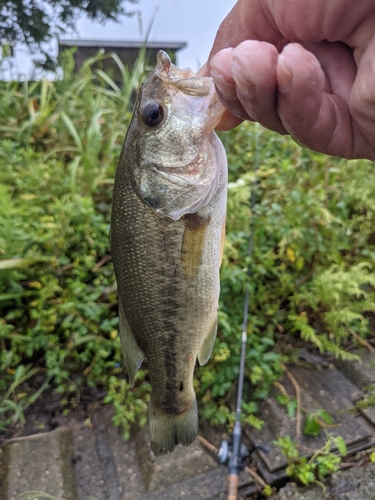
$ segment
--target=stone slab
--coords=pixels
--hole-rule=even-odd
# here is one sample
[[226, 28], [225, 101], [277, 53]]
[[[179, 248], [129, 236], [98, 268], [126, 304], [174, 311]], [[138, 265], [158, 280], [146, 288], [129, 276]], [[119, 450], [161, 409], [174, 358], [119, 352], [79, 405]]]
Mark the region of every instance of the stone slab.
[[128, 452], [132, 444], [124, 441], [119, 429], [115, 429], [112, 423], [112, 411], [110, 407], [104, 407], [98, 409], [94, 414], [92, 418], [97, 444], [98, 453], [102, 469], [103, 478], [105, 482], [106, 492], [106, 500], [126, 500], [131, 499], [138, 500], [143, 490], [141, 485], [137, 489], [133, 489], [134, 479], [138, 478], [138, 482], [140, 483], [141, 476], [138, 470], [138, 475], [133, 475], [134, 461], [133, 454]]
[[[209, 471], [205, 473], [182, 482], [176, 483], [169, 487], [161, 491], [148, 493], [143, 496], [144, 500], [175, 500], [179, 499], [190, 500], [215, 500], [223, 498], [227, 498], [226, 492], [227, 486], [227, 479], [228, 469], [224, 466], [220, 466], [215, 469]], [[239, 480], [239, 487], [240, 489], [246, 486], [254, 486], [253, 478], [246, 472], [241, 472]]]
[[72, 463], [73, 453], [72, 435], [69, 429], [62, 427], [51, 432], [13, 439], [3, 446], [2, 460], [2, 467], [5, 472], [0, 485], [0, 498], [8, 500], [14, 500], [22, 494], [22, 500], [43, 500], [47, 494], [57, 500], [78, 500], [75, 477]]
[[[106, 448], [110, 454], [115, 468], [118, 494], [121, 500], [174, 500], [178, 499], [191, 500], [212, 500], [220, 497], [222, 493], [226, 499], [227, 471], [226, 466], [219, 466], [214, 456], [197, 440], [188, 447], [178, 446], [173, 453], [160, 457], [151, 456], [148, 442], [147, 427], [143, 429], [133, 438], [128, 441], [124, 441], [120, 429], [115, 427], [111, 421], [112, 413], [110, 408], [103, 407], [98, 410], [94, 419], [94, 428], [97, 436], [101, 434], [101, 446]], [[252, 476], [247, 471], [240, 472], [239, 487], [250, 487], [254, 484]], [[107, 496], [108, 500], [112, 500], [113, 496]], [[103, 472], [106, 481], [105, 466]], [[103, 445], [105, 439], [107, 444]]]
[[326, 480], [326, 491], [324, 492], [321, 487], [317, 486], [306, 488], [301, 488], [292, 483], [290, 483], [280, 490], [277, 494], [269, 498], [272, 500], [375, 500], [375, 464], [369, 464], [364, 467], [357, 467], [344, 471], [339, 471]]
[[359, 355], [362, 361], [361, 363], [349, 361], [336, 360], [335, 364], [339, 370], [343, 372], [348, 379], [362, 390], [366, 390], [370, 386], [375, 386], [375, 354], [364, 348], [353, 351], [353, 354]]
[[198, 476], [218, 467], [218, 463], [214, 459], [197, 439], [189, 446], [185, 447], [179, 444], [171, 454], [167, 454], [156, 458], [150, 447], [149, 441], [148, 426], [145, 426], [138, 434], [136, 438], [136, 446], [138, 461], [141, 468], [143, 480], [147, 491], [155, 491], [167, 488], [173, 484]]
[[371, 424], [375, 426], [375, 407], [371, 406], [367, 408], [363, 408], [359, 409], [359, 410], [363, 416], [364, 415]]
[[119, 429], [114, 427], [114, 425], [110, 425], [107, 432], [108, 438], [112, 453], [117, 475], [120, 495], [121, 500], [142, 500], [146, 491], [142, 479], [142, 474], [138, 462], [136, 452], [135, 440], [125, 441], [123, 438]]
[[[348, 447], [360, 442], [370, 441], [372, 433], [364, 418], [356, 416], [348, 411], [360, 396], [361, 392], [342, 373], [335, 369], [310, 370], [303, 368], [294, 367], [289, 369], [301, 389], [301, 407], [307, 412], [312, 413], [322, 409], [331, 415], [333, 421], [338, 427], [328, 429], [333, 436], [343, 436]], [[251, 441], [270, 446], [271, 450], [266, 454], [260, 451], [258, 453], [270, 473], [274, 473], [286, 467], [287, 463], [280, 451], [273, 445], [273, 441], [279, 436], [288, 436], [297, 441], [302, 456], [311, 456], [314, 450], [321, 448], [325, 443], [326, 439], [323, 432], [317, 437], [306, 436], [302, 434], [298, 439], [296, 435], [296, 417], [290, 418], [287, 414], [284, 406], [279, 405], [275, 398], [278, 393], [277, 389], [273, 389], [268, 398], [261, 402], [259, 417], [266, 422], [260, 431], [247, 427], [246, 432]], [[291, 398], [295, 398], [295, 389], [289, 378], [285, 375], [280, 381]], [[303, 430], [304, 418], [303, 416], [301, 431]]]
[[[347, 377], [363, 391], [363, 397], [364, 397], [375, 392], [375, 354], [366, 349], [357, 349], [354, 353], [361, 357], [362, 361], [361, 363], [350, 362], [339, 360], [335, 361], [335, 365], [342, 371], [344, 372]], [[358, 409], [367, 419], [372, 425], [375, 425], [375, 407], [369, 406], [370, 407]]]
[[93, 428], [86, 425], [75, 425], [71, 427], [73, 439], [73, 465], [75, 473], [79, 500], [107, 500], [106, 495], [106, 488], [102, 468], [98, 454], [97, 441]]

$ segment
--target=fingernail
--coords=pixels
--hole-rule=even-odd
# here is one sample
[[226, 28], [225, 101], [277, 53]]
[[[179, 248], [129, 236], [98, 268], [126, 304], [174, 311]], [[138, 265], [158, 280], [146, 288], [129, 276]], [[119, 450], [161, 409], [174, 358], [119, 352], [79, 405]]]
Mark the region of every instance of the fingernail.
[[228, 101], [232, 101], [237, 98], [235, 84], [229, 82], [217, 71], [211, 67], [211, 75], [219, 95], [224, 99]]
[[277, 72], [278, 90], [282, 93], [287, 93], [291, 89], [292, 83], [293, 75], [287, 66], [283, 54], [280, 54], [278, 58], [277, 68]]

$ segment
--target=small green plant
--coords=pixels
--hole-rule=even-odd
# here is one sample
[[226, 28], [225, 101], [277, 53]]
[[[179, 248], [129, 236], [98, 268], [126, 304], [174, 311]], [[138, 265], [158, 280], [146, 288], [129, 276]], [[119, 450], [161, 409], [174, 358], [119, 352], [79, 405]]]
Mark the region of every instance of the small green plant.
[[312, 413], [307, 413], [305, 419], [305, 423], [303, 431], [305, 435], [316, 437], [320, 434], [321, 430], [327, 427], [333, 425], [332, 417], [324, 410], [321, 409], [316, 412]]
[[[296, 442], [291, 440], [289, 436], [283, 437], [279, 437], [274, 444], [279, 447], [282, 454], [286, 457], [288, 465], [285, 472], [291, 477], [297, 480], [304, 485], [315, 483], [320, 484], [324, 489], [324, 485], [320, 481], [327, 475], [337, 471], [343, 458], [346, 454], [346, 445], [344, 439], [340, 436], [333, 437], [327, 434], [328, 438], [326, 444], [320, 449], [315, 451], [309, 460], [306, 456], [302, 456]], [[336, 449], [337, 453], [332, 452]]]
[[262, 491], [262, 492], [265, 497], [269, 497], [272, 496], [273, 493], [271, 485], [267, 485]]
[[375, 395], [374, 393], [365, 396], [364, 399], [362, 399], [356, 402], [355, 407], [359, 409], [365, 409], [369, 407], [374, 407], [375, 405]]
[[285, 406], [287, 413], [287, 414], [289, 418], [293, 418], [295, 416], [297, 408], [297, 399], [295, 398], [291, 398], [289, 395], [285, 394], [277, 394], [276, 399], [280, 405]]
[[39, 395], [45, 388], [48, 383], [43, 385], [37, 394], [33, 394], [31, 398], [24, 398], [25, 394], [21, 394], [16, 395], [16, 389], [39, 371], [37, 368], [32, 368], [29, 364], [28, 366], [20, 365], [14, 372], [12, 382], [7, 389], [2, 397], [0, 397], [0, 430], [4, 430], [11, 424], [13, 424], [18, 421], [24, 422], [24, 411]]
[[113, 376], [110, 377], [108, 383], [108, 392], [104, 400], [105, 403], [113, 405], [114, 411], [113, 421], [116, 426], [121, 426], [123, 432], [123, 436], [125, 440], [129, 439], [132, 425], [139, 427], [143, 427], [147, 422], [147, 412], [151, 386], [145, 380], [146, 371], [140, 370], [136, 373], [135, 383], [135, 387], [131, 388], [127, 380]]

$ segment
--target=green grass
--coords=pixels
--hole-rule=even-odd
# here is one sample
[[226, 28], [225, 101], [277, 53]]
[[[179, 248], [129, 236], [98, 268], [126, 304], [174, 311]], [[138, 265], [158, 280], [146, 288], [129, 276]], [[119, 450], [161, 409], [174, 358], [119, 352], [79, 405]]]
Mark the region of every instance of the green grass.
[[[89, 60], [78, 75], [73, 74], [73, 58], [67, 55], [64, 64], [64, 78], [55, 82], [0, 82], [0, 319], [0, 412], [4, 427], [18, 419], [37, 396], [25, 382], [37, 373], [58, 391], [67, 402], [74, 403], [85, 385], [101, 385], [108, 391], [106, 401], [115, 405], [117, 422], [145, 421], [148, 387], [142, 370], [133, 391], [126, 383], [119, 365], [122, 361], [117, 330], [117, 296], [108, 240], [112, 186], [116, 166], [131, 114], [131, 98], [148, 70], [143, 57], [131, 73], [118, 62], [123, 78], [123, 85], [117, 85]], [[322, 351], [329, 351], [344, 358], [354, 357], [345, 348], [348, 342], [370, 335], [375, 309], [375, 178], [372, 163], [362, 160], [350, 162], [317, 154], [297, 146], [290, 138], [279, 136], [249, 123], [221, 136], [228, 154], [229, 176], [227, 235], [222, 269], [219, 329], [214, 352], [208, 364], [197, 369], [195, 382], [201, 413], [213, 423], [227, 423], [233, 420], [224, 400], [238, 375], [239, 355], [244, 290], [250, 289], [250, 316], [246, 371], [246, 401], [244, 418], [258, 427], [256, 398], [266, 396], [269, 387], [283, 371], [282, 363], [293, 354], [291, 346], [301, 337]], [[250, 263], [246, 257], [251, 215], [254, 223], [254, 252]], [[251, 189], [256, 191], [256, 206], [251, 214], [248, 201]], [[258, 163], [257, 182], [254, 188], [254, 167]]]

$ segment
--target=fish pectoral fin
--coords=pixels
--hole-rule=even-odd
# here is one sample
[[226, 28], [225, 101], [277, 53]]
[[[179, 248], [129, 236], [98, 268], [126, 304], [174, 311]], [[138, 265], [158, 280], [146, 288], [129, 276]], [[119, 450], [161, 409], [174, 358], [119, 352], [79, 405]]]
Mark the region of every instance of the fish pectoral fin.
[[217, 331], [217, 326], [218, 324], [217, 317], [214, 322], [213, 326], [210, 330], [209, 333], [205, 339], [203, 344], [198, 354], [198, 360], [200, 365], [202, 365], [206, 364], [210, 357], [213, 349]]
[[144, 354], [138, 346], [134, 337], [134, 335], [127, 320], [121, 303], [119, 303], [119, 332], [121, 343], [121, 347], [124, 359], [124, 362], [128, 373], [130, 386], [133, 387], [134, 385], [135, 374], [140, 367], [144, 358]]
[[197, 273], [201, 264], [206, 231], [211, 218], [202, 219], [198, 214], [190, 214], [186, 216], [188, 222], [184, 232], [181, 250], [181, 257], [182, 265], [185, 275], [190, 278], [196, 276]]

